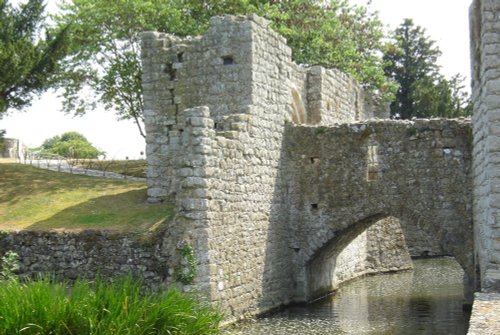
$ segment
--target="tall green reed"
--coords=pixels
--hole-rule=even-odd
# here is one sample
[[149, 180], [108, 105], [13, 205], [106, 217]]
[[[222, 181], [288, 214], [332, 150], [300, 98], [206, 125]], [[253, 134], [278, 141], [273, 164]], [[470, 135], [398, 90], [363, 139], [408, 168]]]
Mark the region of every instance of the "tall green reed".
[[142, 335], [165, 334], [192, 335], [217, 334], [221, 315], [199, 299], [193, 295], [186, 295], [172, 288], [162, 292], [144, 292], [140, 283], [129, 276], [112, 282], [101, 279], [93, 281], [78, 280], [70, 285], [66, 282], [58, 283], [47, 277], [22, 282], [18, 280], [0, 281], [0, 335], [11, 335], [15, 334], [28, 335], [107, 335], [113, 334]]

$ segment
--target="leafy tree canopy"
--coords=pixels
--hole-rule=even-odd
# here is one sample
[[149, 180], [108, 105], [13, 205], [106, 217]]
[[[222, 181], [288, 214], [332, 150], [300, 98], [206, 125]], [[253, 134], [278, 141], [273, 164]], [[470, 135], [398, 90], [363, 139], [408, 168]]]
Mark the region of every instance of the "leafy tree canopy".
[[11, 6], [7, 0], [0, 0], [0, 115], [11, 108], [20, 109], [29, 105], [34, 95], [42, 92], [51, 86], [51, 76], [57, 69], [58, 62], [65, 54], [65, 39], [67, 27], [63, 25], [59, 27], [58, 33], [51, 33], [44, 24], [44, 0], [30, 0], [22, 4], [17, 8]]
[[57, 154], [67, 158], [87, 158], [94, 159], [105, 153], [97, 149], [81, 134], [77, 132], [67, 132], [61, 135], [57, 135], [44, 141], [41, 147], [43, 153]]
[[202, 34], [207, 28], [209, 20], [213, 15], [255, 13], [271, 19], [273, 28], [286, 37], [292, 49], [294, 60], [300, 63], [315, 64], [338, 68], [350, 73], [368, 87], [389, 96], [393, 87], [387, 81], [384, 75], [380, 53], [382, 46], [382, 25], [376, 15], [368, 13], [364, 8], [351, 6], [344, 0], [317, 1], [311, 0], [264, 1], [258, 0], [76, 0], [64, 2], [61, 14], [55, 19], [62, 28], [70, 25], [70, 56], [63, 60], [59, 80], [65, 100], [63, 106], [66, 112], [83, 114], [101, 104], [107, 109], [114, 110], [120, 119], [131, 119], [135, 121], [143, 137], [145, 135], [141, 126], [143, 105], [142, 96], [139, 38], [141, 32], [153, 30], [185, 36]]
[[419, 26], [415, 26], [411, 19], [405, 19], [403, 23], [394, 31], [391, 42], [386, 45], [384, 55], [386, 75], [396, 81], [399, 85], [396, 95], [396, 99], [391, 105], [391, 114], [399, 116], [404, 119], [415, 117], [456, 117], [470, 115], [471, 109], [468, 93], [464, 91], [463, 77], [457, 74], [448, 80], [439, 72], [440, 68], [437, 64], [437, 60], [441, 53], [434, 41], [425, 35], [425, 30]]

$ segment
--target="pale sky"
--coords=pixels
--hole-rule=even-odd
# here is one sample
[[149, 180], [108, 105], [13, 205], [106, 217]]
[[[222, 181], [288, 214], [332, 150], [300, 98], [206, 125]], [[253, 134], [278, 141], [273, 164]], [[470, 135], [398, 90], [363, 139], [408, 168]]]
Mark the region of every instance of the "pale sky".
[[[100, 110], [93, 111], [82, 117], [73, 118], [60, 112], [60, 104], [54, 91], [45, 94], [39, 99], [34, 101], [32, 107], [25, 112], [13, 111], [0, 121], [0, 129], [7, 129], [7, 137], [19, 139], [30, 147], [39, 146], [45, 139], [69, 131], [78, 131], [88, 138], [96, 147], [107, 152], [107, 158], [140, 158], [140, 152], [145, 150], [145, 143], [132, 121], [117, 121], [113, 113]], [[469, 47], [468, 8], [472, 0], [372, 0], [370, 7], [373, 11], [378, 11], [379, 16], [384, 24], [388, 25], [388, 29], [397, 27], [406, 18], [412, 18], [415, 24], [425, 28], [427, 34], [436, 42], [442, 53], [439, 63], [442, 67], [442, 72], [449, 77], [457, 73], [461, 74], [469, 78]], [[348, 0], [352, 4], [366, 5], [369, 0]], [[54, 8], [56, 0], [47, 0], [50, 9]]]

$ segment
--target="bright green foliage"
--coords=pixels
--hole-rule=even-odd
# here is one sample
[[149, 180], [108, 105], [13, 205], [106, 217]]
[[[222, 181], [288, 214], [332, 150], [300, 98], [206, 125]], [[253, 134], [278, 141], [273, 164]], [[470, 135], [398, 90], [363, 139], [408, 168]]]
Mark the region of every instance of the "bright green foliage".
[[44, 0], [30, 0], [16, 8], [12, 7], [7, 0], [0, 0], [0, 114], [5, 112], [10, 108], [22, 108], [30, 104], [34, 94], [39, 94], [51, 86], [51, 76], [57, 69], [57, 63], [65, 54], [65, 41], [67, 26], [61, 26], [58, 34], [53, 34], [44, 28]]
[[328, 68], [336, 68], [351, 74], [368, 88], [378, 91], [387, 97], [391, 97], [395, 86], [387, 81], [383, 71], [382, 60], [379, 54], [382, 49], [383, 27], [376, 14], [370, 13], [364, 7], [350, 6], [346, 0], [331, 0], [320, 3], [313, 0], [291, 0], [289, 1], [274, 1], [275, 5], [268, 8], [268, 12], [261, 13], [273, 21], [272, 26], [282, 35], [286, 38], [292, 50], [294, 60], [299, 63], [315, 65], [322, 65]]
[[135, 121], [140, 132], [144, 136], [141, 126], [143, 105], [142, 96], [139, 33], [152, 30], [166, 32], [182, 36], [202, 34], [207, 28], [210, 17], [223, 14], [235, 14], [256, 13], [271, 20], [273, 28], [286, 37], [292, 49], [294, 60], [300, 63], [315, 64], [338, 68], [352, 74], [366, 86], [390, 97], [392, 86], [384, 76], [380, 54], [382, 34], [382, 25], [376, 16], [359, 7], [352, 7], [344, 0], [317, 1], [306, 0], [273, 1], [252, 0], [71, 0], [64, 5], [62, 14], [55, 19], [63, 27], [71, 24], [70, 39], [71, 53], [62, 63], [63, 72], [58, 76], [65, 100], [63, 107], [66, 112], [82, 114], [102, 103], [106, 109], [115, 111], [120, 119], [131, 119]]
[[19, 255], [16, 253], [12, 251], [8, 251], [2, 258], [2, 266], [0, 272], [0, 280], [8, 280], [6, 281], [16, 280], [17, 276], [16, 273], [19, 269], [20, 268], [19, 259]]
[[79, 279], [72, 286], [67, 283], [56, 283], [46, 277], [24, 283], [18, 281], [0, 282], [0, 335], [22, 334], [33, 335], [58, 335], [75, 334], [98, 335], [126, 335], [174, 334], [191, 335], [217, 334], [221, 315], [202, 303], [196, 297], [184, 295], [175, 289], [170, 289], [163, 292], [144, 292], [139, 282], [134, 280], [130, 276], [124, 279], [117, 280], [112, 283], [99, 279], [91, 282]]
[[423, 117], [440, 117], [451, 118], [462, 117], [471, 115], [471, 105], [468, 95], [464, 90], [463, 82], [464, 78], [459, 75], [456, 75], [449, 80], [440, 75], [435, 78], [425, 78], [417, 82], [413, 85], [414, 93], [414, 116], [418, 118]]
[[426, 117], [456, 117], [469, 115], [471, 111], [468, 95], [463, 89], [463, 77], [456, 75], [449, 80], [440, 74], [437, 59], [441, 54], [434, 41], [425, 35], [425, 29], [415, 25], [411, 19], [405, 19], [403, 23], [394, 31], [392, 43], [387, 44], [384, 56], [386, 75], [396, 81], [399, 85], [396, 95], [396, 99], [391, 105], [391, 115], [398, 115], [404, 119]]
[[56, 154], [68, 158], [80, 159], [83, 158], [96, 158], [100, 155], [104, 154], [104, 152], [97, 149], [82, 135], [76, 132], [67, 132], [59, 136], [58, 135], [44, 141], [42, 145], [42, 152]]
[[197, 272], [196, 261], [193, 247], [185, 241], [179, 250], [180, 256], [184, 259], [180, 262], [183, 264], [175, 268], [175, 276], [177, 281], [185, 285], [189, 285], [193, 283]]
[[[143, 105], [141, 79], [140, 50], [140, 33], [149, 30], [171, 31], [189, 34], [194, 32], [195, 23], [186, 10], [181, 10], [178, 2], [159, 0], [146, 1], [138, 0], [72, 0], [62, 6], [62, 14], [55, 19], [63, 27], [71, 23], [70, 38], [70, 55], [62, 63], [63, 72], [59, 76], [60, 87], [64, 90], [64, 99], [63, 109], [69, 113], [83, 114], [87, 111], [95, 109], [98, 104], [102, 104], [107, 110], [114, 110], [120, 119], [131, 119], [135, 121], [141, 134], [145, 136], [141, 125]], [[91, 94], [81, 94], [89, 89]]]

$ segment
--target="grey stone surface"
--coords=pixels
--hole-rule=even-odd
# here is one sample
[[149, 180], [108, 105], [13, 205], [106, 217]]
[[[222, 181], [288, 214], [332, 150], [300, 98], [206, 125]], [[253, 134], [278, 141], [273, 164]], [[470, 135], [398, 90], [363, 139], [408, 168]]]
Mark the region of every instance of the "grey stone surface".
[[495, 335], [500, 334], [500, 294], [496, 293], [476, 293], [469, 326], [468, 335]]
[[[197, 277], [197, 286], [232, 319], [259, 313], [290, 302], [307, 300], [337, 287], [343, 282], [363, 274], [408, 269], [411, 265], [408, 255], [436, 255], [447, 254], [455, 256], [466, 270], [468, 287], [473, 273], [472, 258], [470, 152], [470, 121], [422, 120], [413, 122], [367, 121], [377, 117], [388, 117], [387, 107], [368, 95], [351, 77], [336, 70], [298, 66], [291, 61], [291, 53], [283, 38], [270, 29], [265, 20], [252, 15], [244, 17], [214, 17], [205, 36], [183, 39], [165, 34], [147, 33], [143, 36], [144, 95], [146, 111], [149, 201], [174, 201], [178, 210], [172, 236], [179, 234], [195, 245], [202, 274]], [[343, 249], [337, 239], [345, 240]]]
[[[411, 269], [410, 256], [453, 255], [464, 269], [466, 287], [471, 288], [474, 269], [472, 213], [472, 136], [470, 119], [397, 121], [388, 120], [387, 108], [375, 97], [370, 96], [351, 77], [336, 70], [300, 66], [291, 62], [291, 52], [284, 39], [268, 27], [264, 19], [252, 15], [243, 17], [214, 17], [205, 36], [182, 39], [171, 35], [149, 32], [143, 34], [142, 51], [148, 170], [148, 201], [175, 203], [175, 216], [149, 244], [143, 245], [127, 235], [112, 237], [96, 232], [95, 242], [89, 243], [87, 235], [18, 232], [3, 240], [3, 250], [14, 249], [22, 254], [24, 271], [54, 271], [62, 276], [88, 276], [103, 267], [112, 275], [129, 270], [136, 273], [150, 273], [150, 283], [161, 285], [175, 282], [174, 269], [183, 263], [178, 249], [187, 243], [193, 247], [197, 263], [197, 275], [193, 286], [222, 309], [229, 321], [263, 312], [287, 303], [306, 301], [336, 288], [343, 282], [364, 274]], [[483, 135], [484, 127], [495, 134], [495, 113], [487, 113], [484, 117], [475, 116], [474, 149], [480, 159], [474, 162], [476, 219], [495, 212], [497, 195], [489, 182], [496, 180], [496, 170], [489, 157], [497, 139]], [[476, 231], [476, 258], [486, 267], [482, 273], [484, 283], [496, 282], [495, 225], [484, 222]], [[476, 96], [476, 106], [482, 106], [482, 99], [493, 106], [496, 99]], [[104, 249], [118, 256], [94, 260]], [[75, 244], [74, 252], [63, 249]], [[488, 9], [492, 2], [482, 2]]]
[[475, 0], [470, 8], [472, 79], [472, 97], [474, 105], [473, 121], [474, 129], [474, 161], [473, 165], [474, 177], [474, 214], [475, 256], [479, 276], [478, 281], [482, 291], [500, 292], [500, 233], [500, 90], [500, 67], [498, 63], [500, 52], [500, 0]]
[[163, 250], [164, 246], [157, 241], [151, 241], [143, 240], [131, 234], [122, 234], [114, 232], [96, 231], [89, 230], [80, 232], [40, 232], [26, 231], [14, 232], [0, 236], [0, 256], [9, 251], [14, 251], [19, 255], [21, 267], [19, 273], [24, 276], [33, 276], [41, 273], [54, 275], [58, 278], [74, 279], [79, 278], [93, 279], [99, 274], [105, 277], [113, 277], [131, 274], [142, 278], [149, 287], [158, 287], [164, 284], [172, 268], [169, 264], [173, 260], [171, 256]]

